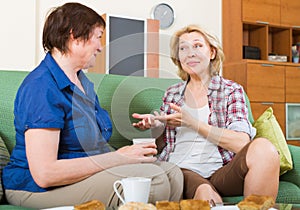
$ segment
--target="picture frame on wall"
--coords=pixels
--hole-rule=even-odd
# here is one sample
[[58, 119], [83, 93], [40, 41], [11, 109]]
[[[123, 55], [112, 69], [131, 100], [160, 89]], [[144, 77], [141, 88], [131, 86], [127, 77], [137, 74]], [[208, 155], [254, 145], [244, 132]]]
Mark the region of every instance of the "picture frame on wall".
[[300, 140], [300, 103], [287, 103], [286, 106], [286, 139], [289, 140]]
[[158, 77], [159, 63], [159, 20], [131, 17], [106, 13], [101, 16], [105, 19], [106, 25], [101, 41], [103, 48], [100, 54], [97, 55], [95, 66], [88, 69], [88, 72], [93, 72], [105, 74], [111, 74], [131, 76], [154, 77]]

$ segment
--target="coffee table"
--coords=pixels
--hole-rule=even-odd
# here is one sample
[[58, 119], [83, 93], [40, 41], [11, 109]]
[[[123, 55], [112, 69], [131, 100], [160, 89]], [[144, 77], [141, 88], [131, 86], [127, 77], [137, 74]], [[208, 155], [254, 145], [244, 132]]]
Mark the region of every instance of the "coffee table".
[[[282, 204], [276, 203], [272, 209], [281, 210], [300, 210], [300, 204]], [[223, 206], [219, 206], [211, 208], [212, 210], [216, 209], [214, 210], [237, 210], [239, 209], [235, 206], [231, 204], [226, 204]], [[107, 207], [106, 210], [118, 210], [118, 207]]]

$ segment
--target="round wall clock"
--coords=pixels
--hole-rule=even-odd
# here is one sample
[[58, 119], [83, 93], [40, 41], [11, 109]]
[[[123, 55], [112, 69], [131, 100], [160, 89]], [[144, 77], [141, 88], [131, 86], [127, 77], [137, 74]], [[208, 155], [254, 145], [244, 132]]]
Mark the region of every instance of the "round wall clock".
[[157, 5], [153, 8], [151, 15], [153, 19], [156, 19], [160, 21], [160, 29], [164, 29], [168, 28], [174, 23], [175, 17], [175, 13], [172, 7], [169, 5], [165, 3], [161, 3]]

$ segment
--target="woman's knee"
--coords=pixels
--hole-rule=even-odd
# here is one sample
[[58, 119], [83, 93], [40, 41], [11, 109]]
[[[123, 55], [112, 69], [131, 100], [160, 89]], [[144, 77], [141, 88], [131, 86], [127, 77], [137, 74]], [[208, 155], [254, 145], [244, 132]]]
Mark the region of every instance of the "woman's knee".
[[221, 203], [222, 202], [222, 198], [221, 197], [213, 188], [213, 187], [208, 184], [204, 183], [204, 184], [199, 185], [195, 193], [194, 198], [194, 199], [207, 200], [211, 200], [211, 199], [217, 203]]
[[253, 141], [249, 146], [247, 153], [246, 159], [248, 164], [252, 164], [250, 163], [256, 164], [260, 162], [265, 162], [261, 160], [265, 160], [277, 162], [279, 163], [279, 154], [276, 148], [273, 144], [272, 142], [265, 138], [257, 138], [253, 140]]
[[199, 185], [196, 190], [198, 192], [207, 192], [214, 191], [212, 187], [208, 184], [204, 184], [206, 183]]

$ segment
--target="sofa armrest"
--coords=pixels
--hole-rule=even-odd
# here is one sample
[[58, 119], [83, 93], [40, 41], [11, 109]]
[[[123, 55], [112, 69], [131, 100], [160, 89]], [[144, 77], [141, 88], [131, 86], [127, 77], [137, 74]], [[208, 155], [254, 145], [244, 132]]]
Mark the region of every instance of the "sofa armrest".
[[289, 171], [281, 176], [280, 175], [280, 180], [291, 182], [295, 184], [300, 188], [300, 146], [288, 145], [289, 149], [290, 150], [293, 162], [293, 169]]

